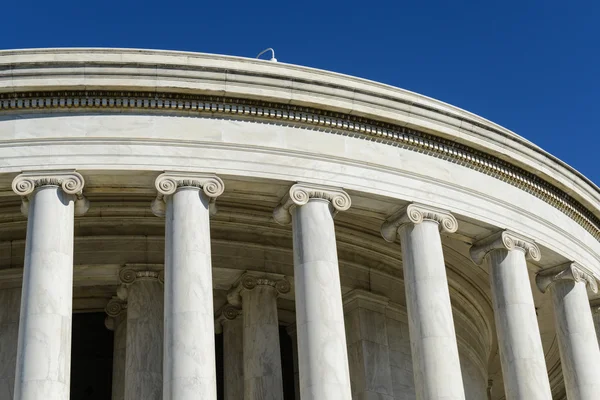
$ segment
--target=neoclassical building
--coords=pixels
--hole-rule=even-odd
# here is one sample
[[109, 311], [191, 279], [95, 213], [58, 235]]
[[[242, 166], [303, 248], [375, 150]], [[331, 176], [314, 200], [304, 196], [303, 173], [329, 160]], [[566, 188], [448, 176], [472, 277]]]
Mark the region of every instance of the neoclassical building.
[[600, 357], [595, 300], [600, 269], [600, 190], [576, 170], [509, 130], [445, 103], [387, 85], [305, 67], [252, 59], [193, 53], [111, 49], [0, 51], [0, 400], [496, 400], [597, 400], [600, 396]]

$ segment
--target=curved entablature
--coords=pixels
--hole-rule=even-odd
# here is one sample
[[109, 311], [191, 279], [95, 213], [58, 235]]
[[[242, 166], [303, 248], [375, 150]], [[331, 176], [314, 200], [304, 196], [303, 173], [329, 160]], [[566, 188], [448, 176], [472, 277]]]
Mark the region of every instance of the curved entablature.
[[63, 49], [57, 50], [0, 51], [0, 114], [49, 112], [116, 112], [185, 113], [192, 116], [263, 121], [315, 129], [377, 141], [419, 152], [473, 169], [506, 182], [539, 198], [566, 214], [600, 240], [600, 193], [595, 185], [568, 166], [517, 135], [477, 116], [435, 100], [407, 91], [360, 79], [303, 67], [241, 58], [190, 53], [112, 49]]

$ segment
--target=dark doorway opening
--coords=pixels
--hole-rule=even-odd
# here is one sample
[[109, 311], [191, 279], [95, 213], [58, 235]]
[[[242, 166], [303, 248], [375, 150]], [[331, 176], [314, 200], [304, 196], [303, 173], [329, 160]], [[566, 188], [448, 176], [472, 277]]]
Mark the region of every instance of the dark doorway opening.
[[113, 333], [105, 327], [104, 322], [106, 315], [103, 311], [95, 313], [89, 313], [73, 314], [72, 343], [71, 374], [70, 398], [74, 400], [107, 400], [111, 399], [113, 345]]

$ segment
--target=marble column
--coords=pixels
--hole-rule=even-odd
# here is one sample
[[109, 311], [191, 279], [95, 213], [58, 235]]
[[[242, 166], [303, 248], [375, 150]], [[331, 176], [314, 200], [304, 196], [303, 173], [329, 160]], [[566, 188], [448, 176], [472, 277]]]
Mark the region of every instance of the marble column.
[[300, 388], [299, 373], [298, 346], [296, 324], [291, 324], [286, 327], [286, 330], [291, 339], [292, 343], [293, 368], [294, 376], [294, 391], [296, 400], [300, 400]]
[[12, 288], [10, 289], [0, 289], [0, 399], [9, 400], [13, 400], [17, 351], [19, 320], [19, 313], [21, 297], [21, 288]]
[[277, 280], [264, 276], [256, 276], [249, 274], [244, 274], [238, 287], [241, 298], [243, 319], [244, 387], [244, 400], [283, 400], [283, 388], [277, 305], [277, 295], [290, 292], [290, 283], [284, 279]]
[[381, 233], [385, 240], [393, 243], [399, 236], [401, 243], [405, 286], [416, 397], [420, 400], [465, 400], [459, 356], [441, 240], [440, 231], [452, 233], [457, 230], [457, 221], [449, 212], [418, 204], [411, 204], [390, 218], [382, 225]]
[[393, 400], [394, 396], [390, 360], [387, 328], [385, 310], [388, 304], [387, 298], [359, 289], [355, 289], [344, 296], [344, 307], [350, 371], [353, 399], [366, 399]]
[[223, 338], [223, 359], [224, 381], [224, 400], [244, 400], [244, 347], [243, 324], [243, 318], [241, 314], [241, 310], [230, 305], [223, 307], [219, 320], [222, 326]]
[[300, 391], [302, 400], [351, 400], [351, 392], [339, 269], [333, 218], [337, 212], [349, 209], [351, 201], [347, 193], [341, 189], [309, 184], [296, 184], [291, 187], [288, 194], [274, 212], [274, 217], [277, 222], [283, 224], [293, 222], [294, 276], [299, 363]]
[[163, 314], [164, 310], [162, 274], [156, 271], [144, 271], [125, 268], [120, 271], [121, 282], [126, 286], [126, 296], [120, 294], [120, 298], [126, 297], [127, 302], [125, 382], [125, 400], [162, 400], [163, 343]]
[[69, 398], [70, 388], [73, 266], [74, 216], [85, 213], [89, 205], [82, 194], [84, 183], [83, 177], [74, 171], [43, 173], [23, 173], [15, 178], [12, 186], [14, 191], [21, 196], [23, 201], [22, 210], [28, 217], [18, 341], [17, 361], [14, 391], [14, 400], [63, 400]]
[[552, 296], [555, 315], [555, 323], [566, 393], [569, 400], [596, 400], [600, 395], [600, 352], [586, 288], [587, 284], [595, 294], [598, 290], [597, 282], [592, 272], [575, 263], [568, 263], [554, 268], [541, 271], [536, 277], [538, 288], [543, 292], [550, 290]]
[[110, 300], [105, 309], [106, 314], [108, 315], [105, 321], [105, 326], [114, 333], [113, 340], [113, 354], [112, 377], [112, 400], [124, 400], [125, 392], [125, 376], [126, 356], [127, 334], [127, 326], [126, 303], [117, 298], [114, 298]]
[[600, 299], [596, 299], [589, 303], [591, 308], [597, 339], [600, 346]]
[[526, 257], [539, 261], [541, 257], [539, 249], [534, 242], [510, 231], [503, 231], [475, 243], [471, 249], [471, 256], [474, 262], [479, 265], [486, 259], [488, 260], [493, 304], [506, 399], [511, 400], [552, 400], [551, 392], [533, 298], [528, 272]]
[[157, 178], [155, 184], [158, 196], [152, 207], [156, 215], [165, 215], [165, 308], [164, 321], [165, 325], [163, 391], [163, 400], [216, 399], [216, 372], [213, 297], [209, 211], [210, 204], [224, 191], [223, 181], [213, 175], [181, 173], [164, 173]]

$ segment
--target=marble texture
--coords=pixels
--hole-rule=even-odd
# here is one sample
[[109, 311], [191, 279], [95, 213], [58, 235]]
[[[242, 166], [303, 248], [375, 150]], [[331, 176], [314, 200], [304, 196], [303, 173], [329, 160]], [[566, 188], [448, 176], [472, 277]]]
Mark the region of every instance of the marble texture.
[[552, 294], [555, 316], [557, 337], [558, 341], [567, 396], [569, 400], [596, 400], [600, 395], [600, 352], [593, 321], [589, 306], [585, 282], [578, 282], [571, 280], [558, 280], [553, 283], [550, 290]]
[[113, 343], [112, 395], [112, 400], [124, 400], [125, 396], [126, 349], [127, 345], [127, 320], [126, 311], [113, 318], [113, 330], [114, 334]]
[[155, 278], [137, 278], [128, 289], [126, 365], [125, 380], [125, 400], [163, 400], [163, 316], [164, 312], [163, 293], [163, 285]]
[[8, 289], [0, 290], [0, 399], [7, 400], [13, 400], [17, 351], [19, 320], [19, 316], [21, 297], [21, 288]]
[[551, 400], [552, 398], [534, 302], [528, 274], [525, 251], [517, 247], [512, 250], [498, 248], [491, 251], [487, 255], [489, 264], [492, 298], [504, 383], [506, 400]]
[[278, 293], [274, 286], [266, 284], [257, 284], [254, 288], [241, 290], [243, 319], [244, 361], [244, 400], [283, 400], [283, 390], [282, 371], [279, 336], [279, 329], [277, 307], [277, 297]]
[[385, 311], [384, 307], [377, 299], [370, 304], [367, 296], [363, 295], [360, 300], [354, 298], [352, 291], [349, 296], [344, 298], [345, 322], [348, 350], [349, 366], [352, 388], [352, 399], [368, 399], [393, 400], [394, 392], [392, 382]]
[[294, 272], [295, 284], [296, 310], [300, 381], [300, 391], [302, 400], [351, 400], [351, 390], [339, 270], [332, 210], [329, 201], [321, 199], [311, 199], [304, 205], [295, 207], [291, 210], [293, 223]]
[[69, 398], [70, 384], [73, 272], [74, 196], [65, 193], [60, 187], [47, 185], [38, 187], [30, 197], [29, 202], [26, 247], [22, 294], [19, 329], [18, 351], [14, 393], [15, 400], [63, 400]]
[[425, 220], [420, 223], [406, 223], [399, 230], [402, 248], [402, 257], [409, 323], [416, 396], [418, 400], [465, 400], [464, 391], [448, 286], [438, 222]]
[[224, 400], [244, 400], [244, 335], [243, 316], [240, 315], [233, 319], [224, 318], [222, 321], [223, 337], [224, 396]]
[[164, 371], [163, 400], [189, 400], [199, 398], [210, 400], [216, 399], [216, 380], [213, 297], [209, 216], [209, 199], [198, 187], [184, 186], [177, 189], [175, 193], [166, 197], [165, 250], [165, 306]]

